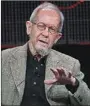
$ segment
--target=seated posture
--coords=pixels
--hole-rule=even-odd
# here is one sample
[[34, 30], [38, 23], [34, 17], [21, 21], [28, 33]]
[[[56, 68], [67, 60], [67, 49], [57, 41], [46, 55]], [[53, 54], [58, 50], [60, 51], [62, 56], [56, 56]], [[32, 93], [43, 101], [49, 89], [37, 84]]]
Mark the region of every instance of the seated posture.
[[83, 81], [84, 75], [80, 70], [80, 64], [78, 60], [72, 57], [52, 49], [52, 47], [62, 36], [62, 29], [63, 25], [64, 17], [62, 13], [58, 8], [58, 7], [51, 3], [47, 2], [40, 4], [36, 9], [35, 9], [31, 15], [30, 20], [26, 22], [26, 31], [28, 36], [29, 34], [29, 40], [26, 44], [22, 46], [16, 47], [2, 51], [2, 81], [2, 105], [7, 106], [70, 106], [85, 106], [90, 105], [90, 91], [86, 83]]

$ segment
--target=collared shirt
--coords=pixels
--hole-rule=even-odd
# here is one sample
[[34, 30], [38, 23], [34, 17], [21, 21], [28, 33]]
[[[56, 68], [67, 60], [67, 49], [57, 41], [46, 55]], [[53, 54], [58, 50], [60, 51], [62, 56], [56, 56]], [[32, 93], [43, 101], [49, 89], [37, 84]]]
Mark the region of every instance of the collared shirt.
[[45, 76], [45, 63], [46, 57], [42, 58], [39, 62], [36, 57], [32, 56], [31, 52], [30, 52], [28, 48], [27, 57], [27, 64], [26, 73], [25, 86], [23, 98], [21, 104], [21, 106], [50, 106], [46, 99], [45, 92], [44, 82]]

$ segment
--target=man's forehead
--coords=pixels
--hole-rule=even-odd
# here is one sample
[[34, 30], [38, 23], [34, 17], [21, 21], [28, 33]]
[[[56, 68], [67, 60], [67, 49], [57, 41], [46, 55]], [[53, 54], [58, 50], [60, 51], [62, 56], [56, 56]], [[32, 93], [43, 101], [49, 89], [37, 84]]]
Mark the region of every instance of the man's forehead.
[[56, 26], [60, 21], [60, 17], [58, 13], [54, 10], [50, 9], [43, 9], [40, 11], [39, 12], [37, 15], [37, 21], [42, 22], [44, 22], [54, 24], [56, 23]]

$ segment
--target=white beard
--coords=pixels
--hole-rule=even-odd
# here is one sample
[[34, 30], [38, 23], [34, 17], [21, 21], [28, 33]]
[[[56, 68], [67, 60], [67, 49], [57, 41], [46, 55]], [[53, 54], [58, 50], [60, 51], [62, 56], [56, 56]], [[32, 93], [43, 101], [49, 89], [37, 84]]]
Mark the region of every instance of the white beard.
[[40, 48], [36, 47], [36, 49], [37, 53], [41, 55], [43, 57], [49, 54], [51, 50], [51, 48]]
[[30, 41], [29, 44], [29, 46], [30, 50], [33, 55], [37, 54], [37, 53], [41, 55], [41, 57], [43, 57], [49, 54], [51, 50], [51, 48], [46, 47], [48, 48], [42, 48], [37, 45], [36, 44], [34, 48], [33, 45]]

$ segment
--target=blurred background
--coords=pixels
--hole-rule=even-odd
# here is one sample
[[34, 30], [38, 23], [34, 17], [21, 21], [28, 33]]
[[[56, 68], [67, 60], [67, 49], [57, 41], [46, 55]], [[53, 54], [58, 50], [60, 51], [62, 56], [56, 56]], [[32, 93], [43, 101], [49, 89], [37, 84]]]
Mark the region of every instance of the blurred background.
[[[57, 5], [63, 13], [65, 17], [64, 27], [63, 28], [63, 32], [62, 30], [63, 35], [62, 39], [58, 41], [56, 45], [52, 48], [54, 49], [72, 56], [78, 59], [80, 59], [79, 60], [81, 64], [81, 69], [85, 76], [84, 80], [88, 85], [90, 89], [89, 76], [90, 78], [90, 12], [90, 1], [79, 0], [77, 1], [49, 1]], [[31, 14], [35, 7], [45, 1], [1, 1], [1, 50], [14, 47], [25, 44], [28, 40], [28, 37], [26, 33], [26, 28], [25, 24], [28, 19], [29, 21], [29, 18]]]

